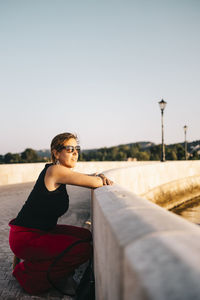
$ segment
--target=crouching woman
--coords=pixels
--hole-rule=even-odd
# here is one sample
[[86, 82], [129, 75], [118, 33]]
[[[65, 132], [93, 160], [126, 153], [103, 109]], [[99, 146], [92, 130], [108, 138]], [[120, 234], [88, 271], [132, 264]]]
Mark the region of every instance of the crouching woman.
[[68, 133], [62, 133], [53, 138], [51, 145], [51, 151], [52, 163], [47, 163], [39, 176], [27, 200], [15, 218], [9, 222], [10, 229], [9, 241], [12, 252], [23, 261], [16, 265], [13, 271], [13, 275], [26, 292], [30, 294], [38, 294], [47, 291], [51, 286], [47, 279], [47, 271], [52, 263], [59, 254], [69, 246], [75, 242], [81, 240], [87, 240], [87, 242], [79, 244], [63, 256], [61, 260], [54, 266], [51, 278], [55, 283], [61, 279], [73, 273], [75, 269], [90, 258], [92, 253], [91, 234], [87, 229], [74, 226], [57, 224], [58, 218], [68, 211], [69, 199], [66, 188], [66, 184], [92, 188], [97, 188], [106, 185], [110, 185], [113, 183], [102, 174], [96, 175], [88, 175], [72, 171], [75, 166], [78, 159], [80, 148], [77, 144], [77, 138], [74, 134]]

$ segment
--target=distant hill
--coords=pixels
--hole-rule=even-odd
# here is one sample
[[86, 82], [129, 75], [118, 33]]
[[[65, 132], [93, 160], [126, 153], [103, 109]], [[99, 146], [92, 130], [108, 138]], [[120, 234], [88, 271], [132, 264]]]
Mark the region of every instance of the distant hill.
[[[140, 141], [135, 143], [121, 144], [116, 146], [88, 149], [83, 149], [80, 154], [79, 161], [123, 161], [130, 160], [149, 161], [160, 160], [162, 149], [161, 144], [156, 144], [149, 141]], [[27, 163], [42, 162], [46, 162], [50, 161], [51, 154], [49, 149], [34, 150], [30, 148], [26, 148], [23, 152], [19, 153], [7, 153], [4, 155], [0, 155], [0, 164], [17, 163]], [[185, 160], [185, 148], [184, 141], [180, 143], [170, 144], [166, 145], [165, 151], [166, 156], [166, 160]], [[189, 142], [187, 144], [188, 159], [193, 160], [200, 160], [200, 139], [195, 141]]]
[[[83, 149], [81, 152], [86, 154], [90, 152], [94, 152], [101, 149], [110, 149], [114, 147], [127, 146], [131, 147], [132, 146], [139, 145], [139, 146], [142, 152], [143, 151], [150, 149], [151, 147], [156, 145], [155, 143], [148, 141], [139, 141], [139, 142], [124, 144], [120, 144], [115, 146], [107, 147], [95, 148], [87, 149]], [[193, 153], [194, 151], [198, 151], [200, 154], [200, 140], [195, 140], [197, 141], [189, 142], [187, 143], [188, 151], [189, 153]], [[50, 150], [46, 149], [41, 149], [43, 150], [36, 150], [37, 153], [40, 157], [45, 158], [50, 158], [51, 154], [50, 155]], [[184, 142], [180, 142], [182, 143], [169, 144], [165, 146], [171, 148], [179, 144], [183, 146], [184, 148]]]
[[[200, 140], [198, 140], [191, 142], [187, 142], [187, 149], [189, 153], [192, 153], [196, 151], [197, 151], [199, 155], [200, 153]], [[183, 148], [185, 144], [183, 141], [182, 143], [178, 143], [166, 145], [167, 147], [171, 147], [172, 148], [177, 145], [179, 144], [183, 146]]]
[[147, 141], [142, 141], [140, 142], [133, 143], [127, 144], [125, 145], [130, 146], [132, 146], [139, 145], [141, 150], [145, 150], [151, 147], [156, 145], [157, 144]]
[[82, 152], [86, 154], [92, 151], [96, 151], [100, 149], [111, 149], [115, 147], [130, 146], [130, 147], [132, 146], [139, 145], [141, 150], [145, 150], [156, 144], [148, 141], [140, 141], [142, 142], [138, 142], [126, 144], [120, 144], [115, 146], [107, 147], [96, 148], [88, 149], [83, 149]]

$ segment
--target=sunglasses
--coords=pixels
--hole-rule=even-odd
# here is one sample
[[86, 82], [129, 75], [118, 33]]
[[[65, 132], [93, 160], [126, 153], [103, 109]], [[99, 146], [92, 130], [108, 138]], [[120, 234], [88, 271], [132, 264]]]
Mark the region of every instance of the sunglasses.
[[79, 154], [81, 149], [80, 146], [76, 146], [68, 145], [67, 146], [63, 146], [62, 149], [64, 149], [68, 152], [66, 153], [74, 153], [75, 149]]

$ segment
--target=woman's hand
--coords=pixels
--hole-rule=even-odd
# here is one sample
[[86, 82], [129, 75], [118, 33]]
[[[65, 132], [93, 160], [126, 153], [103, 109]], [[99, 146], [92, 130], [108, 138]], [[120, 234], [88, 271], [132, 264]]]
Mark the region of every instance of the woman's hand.
[[101, 174], [95, 175], [101, 178], [103, 183], [103, 185], [113, 185], [113, 181], [112, 181], [106, 177], [103, 173], [99, 173]]

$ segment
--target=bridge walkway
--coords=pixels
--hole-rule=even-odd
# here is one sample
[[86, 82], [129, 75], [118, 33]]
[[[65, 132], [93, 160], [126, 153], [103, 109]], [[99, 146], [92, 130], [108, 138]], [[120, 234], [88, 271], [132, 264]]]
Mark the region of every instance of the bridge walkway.
[[[54, 289], [52, 289], [47, 293], [37, 296], [32, 296], [28, 294], [21, 288], [16, 280], [12, 275], [12, 270], [13, 254], [9, 247], [8, 239], [9, 233], [9, 228], [8, 224], [11, 219], [14, 218], [26, 200], [34, 184], [33, 182], [30, 183], [16, 184], [0, 186], [0, 257], [0, 299], [5, 300], [11, 300], [18, 299], [22, 300], [35, 299], [36, 300], [43, 299], [55, 300], [62, 299], [70, 300], [74, 298], [62, 295]], [[70, 198], [70, 205], [67, 213], [59, 219], [59, 224], [66, 224], [84, 227], [88, 227], [85, 222], [88, 221], [90, 209], [89, 210], [90, 202], [90, 189], [82, 188], [71, 186], [67, 186], [67, 190]]]

